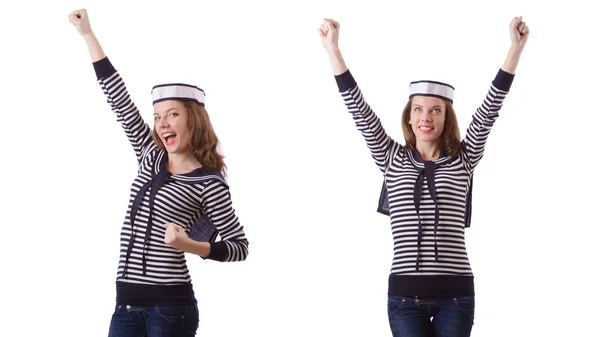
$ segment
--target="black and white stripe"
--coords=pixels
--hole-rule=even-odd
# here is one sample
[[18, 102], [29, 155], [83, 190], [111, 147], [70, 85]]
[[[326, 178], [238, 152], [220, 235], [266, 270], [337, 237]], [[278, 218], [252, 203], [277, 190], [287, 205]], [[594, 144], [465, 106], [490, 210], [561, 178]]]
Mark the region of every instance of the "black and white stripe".
[[[173, 174], [158, 191], [154, 200], [152, 228], [148, 247], [143, 247], [149, 214], [148, 191], [145, 195], [132, 226], [129, 216], [133, 202], [140, 188], [152, 178], [152, 170], [165, 154], [152, 141], [151, 129], [143, 120], [137, 108], [130, 98], [123, 80], [107, 58], [94, 63], [98, 81], [110, 105], [133, 148], [138, 161], [138, 174], [131, 185], [129, 205], [121, 231], [121, 252], [117, 276], [117, 283], [128, 283], [128, 294], [137, 291], [131, 288], [132, 284], [147, 285], [179, 285], [191, 283], [184, 253], [164, 243], [164, 224], [174, 222], [181, 226], [189, 233], [191, 227], [202, 214], [207, 214], [218, 230], [221, 240], [211, 244], [211, 252], [207, 259], [225, 262], [240, 261], [245, 260], [248, 254], [248, 241], [233, 208], [229, 189], [225, 182], [217, 177], [208, 179], [198, 179], [193, 173]], [[126, 273], [122, 275], [129, 241], [133, 235], [134, 241], [132, 250], [128, 261]], [[147, 265], [146, 273], [142, 273], [142, 260], [144, 251]]]
[[[377, 116], [366, 102], [360, 89], [349, 71], [335, 77], [342, 97], [358, 129], [365, 139], [368, 147], [376, 164], [384, 176], [389, 198], [390, 218], [394, 244], [394, 254], [390, 277], [389, 292], [394, 295], [417, 296], [438, 296], [462, 293], [467, 296], [473, 292], [473, 276], [465, 244], [465, 207], [469, 185], [474, 169], [483, 156], [485, 143], [512, 82], [514, 75], [499, 70], [483, 102], [474, 114], [462, 144], [462, 153], [453, 160], [443, 157], [439, 158], [436, 163], [440, 163], [435, 170], [435, 185], [440, 216], [437, 237], [434, 236], [434, 203], [428, 192], [427, 180], [423, 181], [420, 211], [423, 232], [420, 250], [417, 245], [418, 229], [418, 219], [415, 207], [413, 190], [419, 173], [415, 167], [423, 167], [423, 162], [409, 151], [404, 151], [403, 146], [391, 138], [386, 132]], [[439, 251], [438, 259], [436, 262], [434, 251], [436, 239]], [[418, 253], [420, 264], [419, 269], [414, 268]]]

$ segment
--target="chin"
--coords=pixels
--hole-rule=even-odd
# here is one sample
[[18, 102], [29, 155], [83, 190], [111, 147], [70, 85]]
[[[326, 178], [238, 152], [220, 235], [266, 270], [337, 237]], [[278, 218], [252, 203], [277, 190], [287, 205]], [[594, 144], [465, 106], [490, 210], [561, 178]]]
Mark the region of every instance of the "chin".
[[169, 145], [169, 146], [164, 143], [163, 144], [164, 148], [167, 153], [173, 153], [177, 152], [177, 146]]
[[419, 139], [417, 140], [424, 142], [433, 142], [438, 140], [438, 137], [434, 136], [422, 136], [417, 138]]
[[420, 142], [427, 143], [438, 143], [442, 140], [441, 139], [440, 137], [420, 137], [422, 138], [418, 139]]
[[186, 152], [186, 148], [177, 144], [167, 147], [165, 144], [166, 152], [170, 154], [182, 153]]

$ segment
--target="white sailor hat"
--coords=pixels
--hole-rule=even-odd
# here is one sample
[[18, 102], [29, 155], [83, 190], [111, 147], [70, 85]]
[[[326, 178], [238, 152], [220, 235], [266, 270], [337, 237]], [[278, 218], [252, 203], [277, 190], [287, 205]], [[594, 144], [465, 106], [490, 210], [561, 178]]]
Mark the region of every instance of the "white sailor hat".
[[205, 105], [205, 92], [201, 89], [193, 85], [182, 83], [169, 83], [165, 84], [160, 84], [153, 87], [151, 93], [152, 93], [153, 105], [159, 102], [167, 100], [176, 100], [193, 101], [203, 106]]
[[442, 82], [426, 80], [420, 80], [411, 82], [409, 88], [409, 99], [415, 96], [430, 96], [437, 97], [450, 102], [453, 103], [454, 93], [454, 87], [448, 84]]

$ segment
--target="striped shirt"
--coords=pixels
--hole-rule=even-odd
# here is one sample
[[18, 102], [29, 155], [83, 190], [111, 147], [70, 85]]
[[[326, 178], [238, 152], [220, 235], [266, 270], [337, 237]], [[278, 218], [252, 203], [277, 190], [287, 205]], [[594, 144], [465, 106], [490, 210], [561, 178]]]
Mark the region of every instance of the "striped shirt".
[[[166, 153], [155, 145], [152, 138], [152, 130], [144, 121], [136, 106], [131, 100], [124, 82], [107, 57], [93, 63], [97, 78], [110, 106], [133, 148], [138, 162], [138, 174], [131, 186], [130, 200], [120, 235], [121, 249], [117, 277], [117, 302], [122, 304], [151, 305], [168, 305], [196, 303], [184, 252], [164, 244], [165, 229], [163, 225], [172, 222], [177, 224], [189, 233], [193, 224], [202, 216], [207, 216], [219, 232], [221, 241], [211, 243], [210, 255], [205, 258], [223, 262], [244, 261], [248, 254], [248, 241], [233, 208], [228, 186], [218, 173], [208, 172], [201, 168], [184, 174], [169, 174], [158, 190], [139, 192], [156, 174], [166, 160]], [[140, 201], [132, 224], [131, 218], [132, 208], [139, 193]]]
[[[473, 275], [466, 250], [464, 232], [470, 182], [475, 168], [483, 156], [485, 144], [492, 127], [499, 115], [499, 111], [515, 76], [500, 69], [492, 83], [482, 104], [475, 112], [463, 140], [460, 155], [452, 157], [441, 155], [433, 164], [435, 168], [431, 177], [434, 182], [436, 199], [439, 211], [438, 226], [434, 226], [435, 204], [428, 187], [429, 179], [424, 178], [418, 192], [415, 185], [426, 164], [416, 151], [407, 150], [387, 134], [377, 116], [365, 100], [359, 87], [349, 70], [335, 77], [340, 93], [358, 129], [364, 138], [376, 164], [384, 176], [385, 186], [388, 193], [389, 213], [394, 245], [394, 255], [389, 279], [388, 294], [394, 296], [442, 297], [447, 296], [474, 295]], [[416, 194], [420, 194], [420, 203], [415, 202]]]

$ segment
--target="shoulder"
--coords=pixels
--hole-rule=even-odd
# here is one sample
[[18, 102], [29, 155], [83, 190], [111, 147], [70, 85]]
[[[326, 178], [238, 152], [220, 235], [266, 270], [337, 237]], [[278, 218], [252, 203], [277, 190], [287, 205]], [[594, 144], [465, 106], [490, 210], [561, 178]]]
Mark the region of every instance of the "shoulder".
[[208, 171], [202, 168], [199, 168], [191, 172], [177, 176], [177, 179], [185, 183], [190, 184], [199, 185], [204, 187], [219, 188], [223, 188], [228, 189], [228, 184], [226, 179], [222, 173], [218, 172]]
[[142, 157], [141, 164], [143, 170], [149, 170], [158, 166], [162, 159], [165, 158], [165, 153], [162, 149], [158, 148], [154, 142], [152, 141], [148, 146], [144, 148], [141, 157]]

